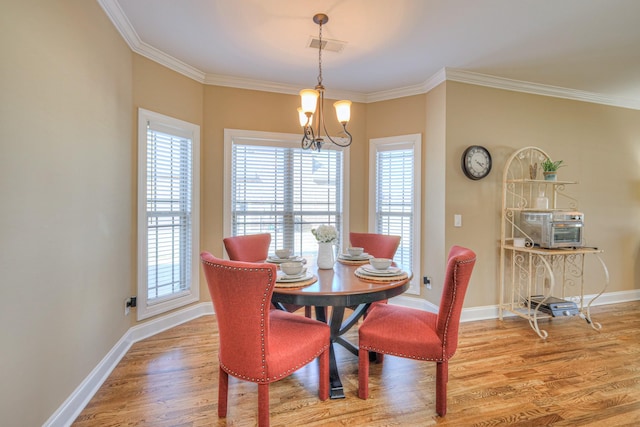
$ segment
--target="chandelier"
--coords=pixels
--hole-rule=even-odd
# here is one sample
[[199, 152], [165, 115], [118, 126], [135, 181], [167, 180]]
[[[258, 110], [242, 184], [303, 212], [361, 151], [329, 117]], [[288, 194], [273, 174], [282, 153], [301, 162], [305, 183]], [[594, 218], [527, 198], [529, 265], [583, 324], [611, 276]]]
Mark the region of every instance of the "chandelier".
[[346, 126], [350, 119], [350, 113], [351, 101], [347, 100], [341, 100], [334, 103], [335, 108], [338, 120], [342, 126], [342, 132], [338, 135], [345, 135], [332, 138], [327, 131], [324, 119], [324, 93], [325, 89], [322, 83], [322, 51], [323, 47], [322, 36], [322, 26], [327, 23], [329, 18], [326, 14], [316, 14], [313, 18], [314, 22], [319, 25], [319, 37], [318, 58], [319, 68], [318, 83], [314, 89], [304, 89], [300, 91], [301, 101], [301, 105], [298, 109], [300, 124], [303, 128], [303, 135], [301, 143], [303, 149], [320, 150], [325, 141], [325, 137], [332, 143], [342, 147], [346, 147], [350, 145], [352, 141], [352, 135], [347, 131]]

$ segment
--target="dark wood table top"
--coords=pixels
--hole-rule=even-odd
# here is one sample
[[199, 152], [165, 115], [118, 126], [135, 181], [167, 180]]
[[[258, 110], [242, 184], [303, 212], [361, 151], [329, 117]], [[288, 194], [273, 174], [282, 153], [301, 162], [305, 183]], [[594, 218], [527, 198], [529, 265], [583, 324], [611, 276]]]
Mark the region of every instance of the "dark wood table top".
[[319, 279], [314, 283], [302, 288], [275, 288], [272, 299], [275, 302], [314, 306], [352, 306], [390, 298], [401, 294], [408, 289], [413, 274], [409, 271], [406, 278], [385, 282], [360, 278], [355, 275], [356, 265], [347, 265], [337, 262], [332, 270], [318, 269], [315, 260], [310, 260], [306, 267]]

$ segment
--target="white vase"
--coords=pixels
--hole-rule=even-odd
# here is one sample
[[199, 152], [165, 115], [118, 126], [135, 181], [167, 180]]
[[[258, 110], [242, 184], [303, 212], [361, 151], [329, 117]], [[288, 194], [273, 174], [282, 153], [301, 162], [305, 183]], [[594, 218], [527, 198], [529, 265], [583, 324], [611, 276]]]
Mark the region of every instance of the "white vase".
[[335, 256], [334, 252], [333, 243], [329, 242], [324, 243], [318, 243], [317, 265], [319, 269], [333, 269], [335, 262]]

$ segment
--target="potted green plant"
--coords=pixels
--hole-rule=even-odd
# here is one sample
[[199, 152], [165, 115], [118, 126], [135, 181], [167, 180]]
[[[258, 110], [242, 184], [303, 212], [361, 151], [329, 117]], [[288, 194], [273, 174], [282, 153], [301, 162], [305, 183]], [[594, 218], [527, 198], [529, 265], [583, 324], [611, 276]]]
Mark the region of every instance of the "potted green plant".
[[552, 161], [549, 157], [542, 162], [541, 166], [543, 170], [544, 180], [555, 181], [557, 177], [557, 169], [563, 165], [563, 160]]

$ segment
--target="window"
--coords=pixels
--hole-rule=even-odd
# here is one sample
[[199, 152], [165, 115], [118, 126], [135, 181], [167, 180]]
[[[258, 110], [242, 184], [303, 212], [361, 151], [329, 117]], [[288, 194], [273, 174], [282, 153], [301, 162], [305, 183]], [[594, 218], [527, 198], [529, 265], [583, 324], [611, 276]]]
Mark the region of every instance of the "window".
[[347, 176], [348, 151], [335, 146], [324, 146], [319, 153], [301, 149], [299, 135], [231, 130], [225, 130], [225, 202], [224, 235], [231, 236], [269, 232], [272, 236], [270, 252], [282, 247], [291, 248], [296, 255], [311, 256], [317, 254], [317, 243], [310, 230], [322, 224], [334, 225], [342, 237], [347, 226], [345, 215], [348, 197], [345, 193], [343, 184]]
[[396, 235], [401, 235], [401, 242], [394, 258], [395, 261], [409, 267], [413, 272], [414, 276], [408, 293], [419, 294], [420, 260], [420, 186], [421, 134], [375, 139], [370, 140], [370, 179], [371, 183], [369, 201], [369, 230], [374, 233]]
[[161, 115], [139, 108], [138, 127], [138, 309], [138, 321], [199, 300], [199, 147], [200, 143], [199, 126]]

